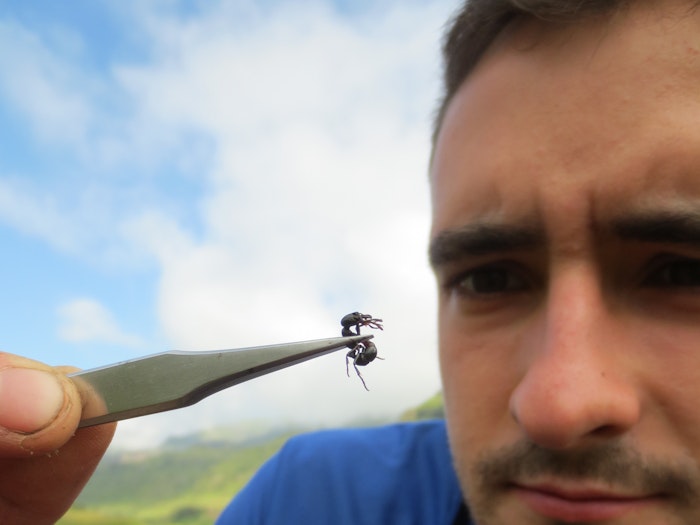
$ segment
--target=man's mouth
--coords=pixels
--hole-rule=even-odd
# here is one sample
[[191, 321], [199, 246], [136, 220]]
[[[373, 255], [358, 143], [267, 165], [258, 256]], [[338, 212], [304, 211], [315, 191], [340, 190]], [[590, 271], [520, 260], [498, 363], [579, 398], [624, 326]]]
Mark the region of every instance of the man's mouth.
[[550, 482], [552, 483], [513, 484], [509, 487], [518, 499], [537, 514], [566, 523], [591, 522], [615, 519], [632, 512], [638, 511], [644, 507], [660, 501], [664, 497], [659, 495], [629, 494], [580, 484], [562, 483]]

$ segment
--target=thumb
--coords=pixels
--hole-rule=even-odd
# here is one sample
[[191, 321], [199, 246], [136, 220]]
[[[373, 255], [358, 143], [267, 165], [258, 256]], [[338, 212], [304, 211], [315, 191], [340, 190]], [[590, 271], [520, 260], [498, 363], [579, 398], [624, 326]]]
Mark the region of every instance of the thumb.
[[82, 404], [76, 388], [70, 380], [62, 374], [45, 365], [21, 357], [8, 354], [0, 354], [0, 454], [4, 457], [23, 456], [56, 450], [69, 440], [73, 434], [80, 418]]
[[91, 475], [110, 442], [116, 425], [106, 425], [76, 430], [82, 412], [83, 402], [73, 382], [64, 375], [65, 369], [55, 369], [28, 359], [0, 352], [0, 523], [11, 523], [17, 525], [41, 525], [55, 523], [67, 510]]

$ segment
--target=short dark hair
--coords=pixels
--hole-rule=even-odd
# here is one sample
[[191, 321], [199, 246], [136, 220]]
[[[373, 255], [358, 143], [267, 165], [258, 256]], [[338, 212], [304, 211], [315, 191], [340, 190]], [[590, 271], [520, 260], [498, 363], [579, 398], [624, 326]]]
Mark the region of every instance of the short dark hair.
[[443, 43], [443, 92], [438, 104], [433, 125], [433, 151], [445, 112], [456, 92], [496, 37], [515, 20], [528, 17], [544, 20], [554, 23], [571, 22], [593, 15], [612, 12], [627, 4], [631, 0], [466, 0], [462, 6], [449, 21]]

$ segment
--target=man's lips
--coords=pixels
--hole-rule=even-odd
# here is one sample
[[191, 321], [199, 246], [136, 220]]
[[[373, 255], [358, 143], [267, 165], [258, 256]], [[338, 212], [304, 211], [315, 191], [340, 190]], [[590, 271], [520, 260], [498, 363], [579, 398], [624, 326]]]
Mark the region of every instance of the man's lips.
[[609, 520], [640, 509], [655, 502], [659, 503], [661, 496], [655, 495], [637, 495], [621, 493], [587, 486], [562, 486], [552, 483], [546, 484], [514, 484], [509, 487], [519, 499], [535, 513], [564, 522], [587, 522]]

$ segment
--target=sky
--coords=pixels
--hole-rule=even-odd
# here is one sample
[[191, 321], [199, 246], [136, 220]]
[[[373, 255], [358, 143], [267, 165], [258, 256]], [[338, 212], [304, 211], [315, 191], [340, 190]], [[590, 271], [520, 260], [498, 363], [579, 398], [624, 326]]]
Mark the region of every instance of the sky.
[[393, 417], [439, 390], [434, 282], [426, 255], [430, 216], [427, 174], [431, 120], [439, 90], [441, 32], [458, 0], [297, 0], [137, 1], [73, 0], [70, 4], [32, 0], [0, 2], [0, 345], [0, 349], [56, 365], [71, 365], [87, 369], [166, 350], [215, 350], [339, 336], [341, 316], [356, 310], [384, 319], [384, 331], [374, 333], [380, 357], [362, 370], [369, 393], [356, 376], [347, 378], [343, 350], [229, 389], [188, 408], [120, 423], [115, 448], [153, 447], [169, 437], [247, 421], [328, 426], [369, 418]]

